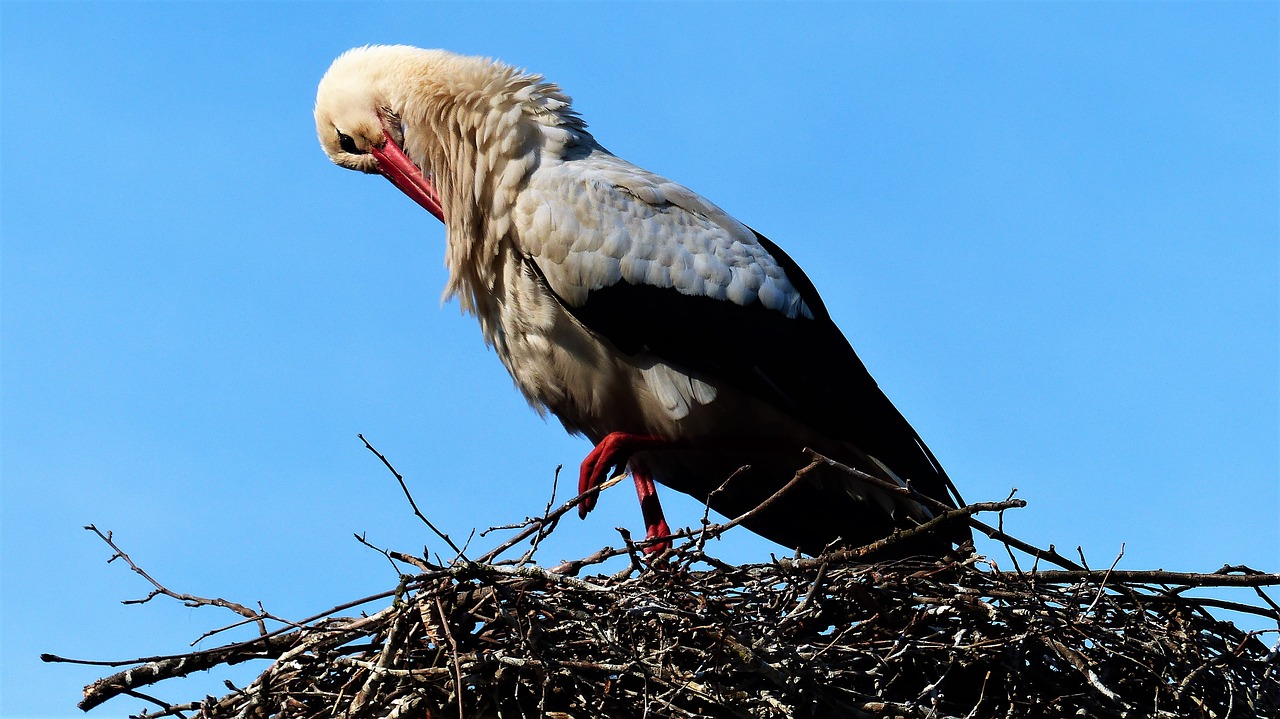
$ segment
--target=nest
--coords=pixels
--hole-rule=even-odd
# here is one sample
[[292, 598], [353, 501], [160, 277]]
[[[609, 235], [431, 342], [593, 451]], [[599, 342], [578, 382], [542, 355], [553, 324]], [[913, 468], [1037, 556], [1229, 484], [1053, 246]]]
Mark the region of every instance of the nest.
[[[233, 602], [175, 594], [148, 577], [158, 595], [229, 607], [260, 627], [260, 637], [214, 649], [132, 661], [127, 669], [87, 687], [82, 709], [125, 694], [154, 704], [137, 716], [322, 718], [466, 717], [1215, 717], [1280, 716], [1280, 653], [1274, 648], [1276, 629], [1245, 632], [1208, 611], [1230, 609], [1280, 620], [1280, 608], [1257, 587], [1280, 583], [1280, 576], [1232, 566], [1210, 574], [1092, 570], [1053, 552], [1029, 548], [1039, 558], [1068, 566], [1062, 570], [1022, 569], [1011, 550], [1009, 572], [968, 551], [941, 558], [875, 561], [876, 547], [740, 566], [723, 563], [707, 552], [706, 542], [735, 523], [684, 531], [673, 548], [655, 558], [624, 536], [624, 546], [548, 569], [531, 562], [534, 550], [576, 500], [517, 526], [517, 536], [477, 560], [438, 561], [388, 551], [386, 555], [414, 567], [395, 588], [298, 622], [284, 622]], [[147, 684], [249, 659], [271, 660], [256, 681], [218, 697], [172, 705], [140, 692]], [[1192, 586], [1254, 586], [1260, 606], [1188, 595]], [[950, 515], [1024, 550], [1028, 546], [975, 519], [976, 510]], [[579, 576], [612, 557], [624, 557], [628, 566], [610, 575]], [[521, 559], [500, 560], [496, 557], [527, 540], [529, 548]], [[374, 613], [343, 617], [353, 606], [384, 604]], [[141, 572], [107, 534], [99, 533], [122, 559]], [[991, 504], [1001, 512], [1017, 502]]]

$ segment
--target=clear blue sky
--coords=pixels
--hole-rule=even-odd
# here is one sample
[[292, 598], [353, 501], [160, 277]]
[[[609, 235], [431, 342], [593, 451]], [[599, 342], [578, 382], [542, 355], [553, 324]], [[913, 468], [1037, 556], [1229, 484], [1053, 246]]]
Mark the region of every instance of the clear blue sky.
[[[1065, 550], [1081, 544], [1094, 564], [1107, 566], [1124, 543], [1123, 567], [1212, 570], [1227, 562], [1280, 570], [1278, 470], [1277, 4], [1110, 4], [596, 5], [4, 4], [3, 29], [3, 464], [0, 716], [74, 716], [80, 687], [107, 670], [39, 664], [39, 651], [101, 659], [173, 652], [231, 615], [159, 601], [137, 608], [118, 604], [148, 590], [80, 526], [95, 521], [173, 590], [238, 599], [293, 618], [395, 585], [388, 563], [350, 538], [354, 531], [393, 549], [440, 548], [409, 513], [392, 478], [355, 438], [362, 431], [407, 475], [427, 513], [455, 536], [541, 511], [557, 463], [573, 469], [590, 447], [530, 412], [469, 318], [440, 302], [443, 228], [386, 182], [333, 168], [316, 144], [311, 116], [315, 85], [333, 57], [353, 45], [395, 42], [489, 55], [542, 72], [566, 88], [602, 143], [619, 155], [690, 186], [778, 242], [807, 270], [872, 373], [926, 439], [970, 500], [1003, 499], [1014, 486], [1031, 505], [1006, 520], [1016, 535]], [[547, 563], [617, 542], [616, 525], [643, 531], [633, 494], [620, 487], [587, 522], [570, 521], [541, 554]], [[764, 560], [773, 547], [745, 533], [727, 536], [715, 550], [730, 560]], [[155, 692], [172, 700], [217, 691], [224, 675], [243, 682], [252, 666]], [[696, 524], [701, 508], [663, 493], [672, 524]], [[120, 717], [145, 705], [123, 699], [94, 713]]]

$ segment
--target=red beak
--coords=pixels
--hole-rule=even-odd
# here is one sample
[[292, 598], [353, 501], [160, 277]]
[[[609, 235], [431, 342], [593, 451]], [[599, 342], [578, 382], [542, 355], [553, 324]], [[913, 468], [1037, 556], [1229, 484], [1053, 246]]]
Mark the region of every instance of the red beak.
[[389, 132], [383, 131], [386, 140], [383, 146], [370, 148], [370, 153], [377, 159], [380, 172], [395, 186], [442, 222], [445, 220], [438, 192], [431, 182], [394, 141]]

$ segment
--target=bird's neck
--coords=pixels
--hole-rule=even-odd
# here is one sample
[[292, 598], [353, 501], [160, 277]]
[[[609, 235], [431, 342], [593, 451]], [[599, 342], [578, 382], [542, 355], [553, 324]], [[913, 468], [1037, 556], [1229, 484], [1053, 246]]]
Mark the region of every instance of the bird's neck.
[[501, 273], [504, 245], [510, 246], [511, 214], [517, 197], [532, 172], [541, 165], [560, 162], [570, 148], [597, 144], [557, 87], [504, 66], [488, 65], [449, 84], [419, 84], [399, 100], [404, 124], [406, 151], [433, 180], [440, 194], [447, 227], [446, 263], [451, 275], [444, 295], [458, 297], [465, 311], [476, 313], [484, 310], [477, 304], [492, 293]]

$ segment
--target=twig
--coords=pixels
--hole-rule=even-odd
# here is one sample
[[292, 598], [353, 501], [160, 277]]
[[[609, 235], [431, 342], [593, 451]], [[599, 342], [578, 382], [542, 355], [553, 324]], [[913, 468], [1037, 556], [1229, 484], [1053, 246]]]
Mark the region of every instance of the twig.
[[446, 543], [457, 556], [465, 558], [462, 551], [450, 538], [447, 534], [439, 530], [419, 509], [410, 491], [404, 478], [381, 452], [374, 448], [362, 434], [356, 435], [364, 444], [367, 449], [375, 455], [394, 476], [398, 482], [415, 515], [435, 534]]
[[[1013, 552], [1011, 547], [1007, 543], [1003, 543], [1004, 548], [1011, 561], [1014, 571], [1021, 573], [1022, 570], [1016, 556]], [[1002, 510], [997, 515], [998, 522], [997, 527], [997, 531], [1004, 534], [1004, 511]], [[1018, 491], [1016, 487], [1011, 489], [1009, 494], [1005, 500], [1012, 500]]]
[[[948, 511], [953, 509], [944, 503], [908, 487], [899, 486], [826, 457], [811, 450], [805, 449], [811, 456], [885, 491], [907, 497], [925, 506], [933, 511]], [[978, 520], [971, 517], [968, 519], [970, 526], [981, 531], [989, 537], [1037, 558], [1045, 560], [1070, 570], [1078, 570], [1083, 568], [1055, 551], [1051, 544], [1049, 550], [1043, 550], [1020, 540]]]
[[[816, 459], [795, 473], [791, 480], [763, 501], [748, 511], [723, 524], [713, 525], [703, 530], [702, 537], [715, 538], [766, 510], [773, 505], [807, 478], [810, 473], [823, 463]], [[722, 488], [742, 470], [740, 469], [729, 477], [721, 487]]]
[[615, 485], [627, 475], [620, 474], [578, 495], [559, 507], [543, 520], [534, 520], [522, 531], [480, 557], [477, 562], [481, 564], [490, 563], [507, 550], [539, 531], [546, 522], [558, 521], [564, 514], [575, 508], [588, 497], [593, 496]]
[[888, 537], [859, 547], [828, 552], [818, 557], [795, 560], [778, 560], [785, 565], [803, 568], [818, 566], [827, 561], [842, 561], [859, 560], [880, 554], [896, 545], [933, 532], [940, 526], [962, 519], [967, 519], [980, 512], [998, 511], [1025, 506], [1023, 500], [1008, 500], [999, 502], [973, 503], [957, 509], [951, 509], [935, 516], [921, 525], [896, 532]]
[[92, 531], [107, 544], [115, 553], [107, 563], [120, 559], [127, 563], [131, 570], [143, 578], [155, 588], [144, 599], [124, 600], [123, 604], [143, 604], [161, 595], [181, 601], [188, 607], [213, 606], [223, 607], [257, 623], [261, 634], [265, 635], [267, 631], [264, 620], [271, 617], [254, 611], [238, 603], [219, 598], [204, 598], [189, 594], [173, 592], [160, 584], [138, 565], [119, 547], [113, 542], [113, 533], [109, 531], [105, 533], [91, 523], [83, 528]]
[[1122, 543], [1121, 548], [1115, 559], [1102, 578], [1099, 582], [1097, 591], [1093, 600], [1087, 608], [1081, 614], [1081, 618], [1086, 617], [1091, 614], [1094, 608], [1105, 592], [1107, 581], [1112, 575], [1112, 573], [1120, 560], [1124, 555], [1124, 544]]
[[1091, 581], [1102, 582], [1109, 578], [1119, 582], [1145, 584], [1183, 584], [1201, 587], [1254, 587], [1280, 585], [1280, 574], [1269, 574], [1265, 573], [1242, 575], [1228, 575], [1213, 573], [1180, 572], [1160, 570], [1043, 570], [1028, 574], [1040, 582], [1049, 583], [1070, 583], [1082, 581]]
[[[715, 489], [708, 494], [704, 503], [704, 511], [701, 520], [701, 525], [704, 530], [709, 528], [713, 525], [709, 518], [713, 498], [722, 492], [738, 477], [750, 469], [750, 465], [744, 465], [733, 472]], [[708, 532], [704, 531], [697, 537], [696, 550], [702, 553], [706, 542], [711, 536]]]
[[556, 498], [559, 475], [563, 465], [557, 465], [554, 472], [551, 492], [541, 518], [538, 522], [538, 530], [531, 541], [530, 547], [517, 563], [522, 564], [531, 563], [543, 539], [553, 531], [558, 522], [550, 519], [551, 512]]

